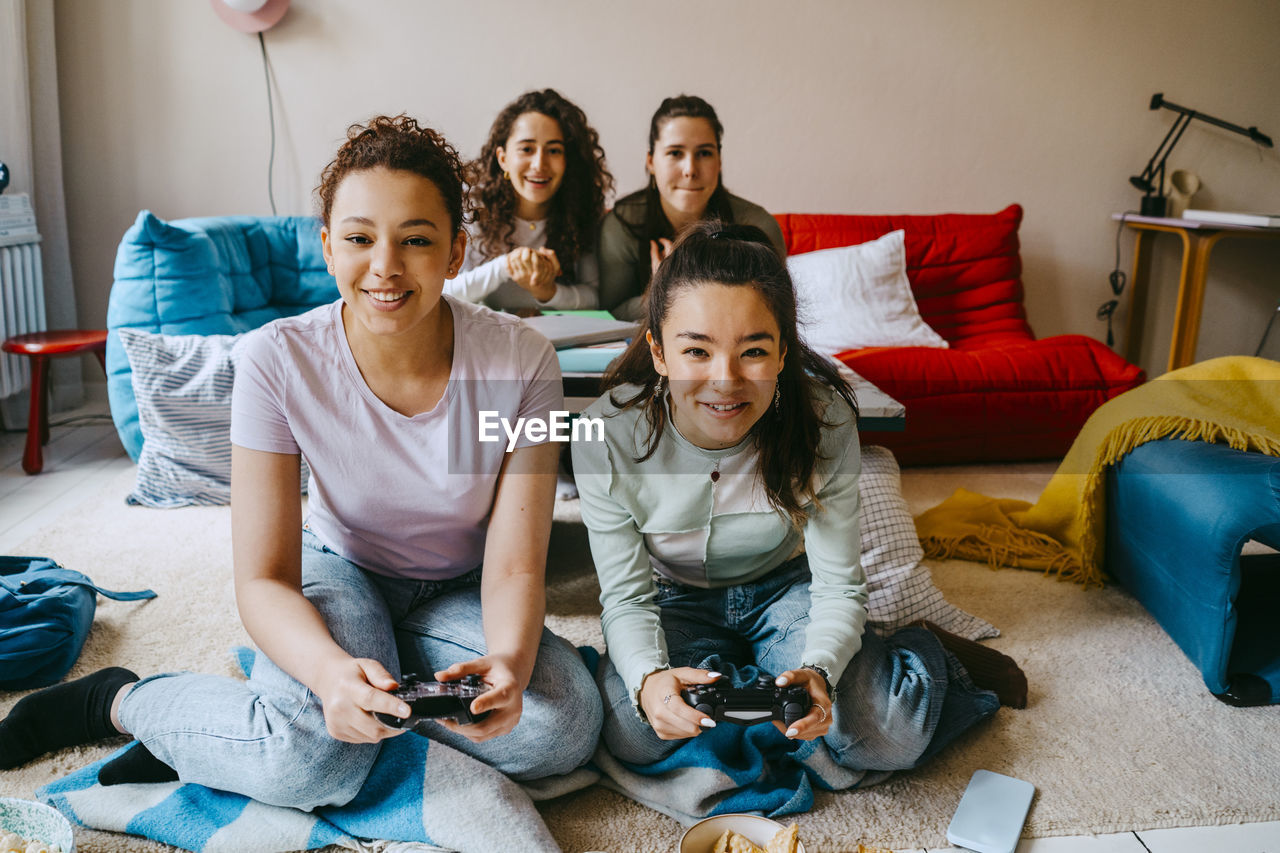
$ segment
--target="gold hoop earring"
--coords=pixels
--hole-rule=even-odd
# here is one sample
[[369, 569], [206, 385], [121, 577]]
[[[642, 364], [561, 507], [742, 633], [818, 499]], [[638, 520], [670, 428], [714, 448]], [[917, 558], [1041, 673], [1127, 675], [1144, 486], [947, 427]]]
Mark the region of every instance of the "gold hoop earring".
[[506, 180], [510, 180], [510, 176], [508, 172], [504, 170], [503, 175], [503, 179]]

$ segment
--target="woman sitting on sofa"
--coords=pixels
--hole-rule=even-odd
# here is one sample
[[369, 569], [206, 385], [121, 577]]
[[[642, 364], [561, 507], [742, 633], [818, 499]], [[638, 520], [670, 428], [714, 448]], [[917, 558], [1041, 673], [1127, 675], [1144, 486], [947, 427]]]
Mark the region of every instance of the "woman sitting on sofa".
[[619, 200], [600, 225], [600, 305], [620, 319], [639, 320], [644, 314], [642, 299], [652, 273], [670, 248], [675, 235], [690, 223], [712, 218], [725, 222], [753, 225], [763, 230], [780, 258], [786, 255], [785, 242], [777, 222], [764, 208], [729, 193], [724, 186], [721, 173], [721, 143], [723, 128], [712, 105], [698, 96], [684, 95], [666, 98], [651, 118], [646, 168], [649, 175], [648, 186]]
[[812, 700], [811, 710], [789, 727], [775, 723], [787, 738], [823, 739], [838, 763], [854, 770], [893, 770], [915, 767], [1003, 703], [1025, 704], [1025, 677], [1007, 656], [929, 625], [904, 628], [885, 638], [866, 628], [867, 582], [860, 564], [859, 445], [854, 394], [829, 361], [813, 353], [797, 336], [794, 290], [784, 264], [763, 230], [708, 221], [689, 227], [653, 275], [643, 330], [605, 376], [606, 393], [583, 413], [604, 419], [604, 442], [573, 442], [574, 468], [601, 588], [602, 625], [608, 652], [597, 674], [605, 705], [604, 744], [621, 761], [640, 765], [658, 761], [715, 722], [681, 699], [681, 689], [718, 680], [720, 666], [754, 664], [781, 685], [801, 685]]
[[[382, 117], [350, 128], [347, 141], [323, 172], [320, 188], [323, 251], [342, 297], [333, 304], [264, 325], [247, 337], [236, 377], [232, 411], [232, 532], [236, 597], [243, 624], [261, 651], [247, 681], [191, 672], [141, 677], [118, 666], [22, 698], [0, 726], [0, 766], [13, 767], [54, 749], [129, 732], [139, 742], [100, 770], [103, 784], [179, 779], [239, 793], [267, 803], [306, 809], [348, 802], [358, 793], [385, 739], [405, 732], [382, 723], [374, 713], [406, 718], [411, 708], [390, 692], [407, 672], [443, 681], [477, 675], [489, 689], [469, 705], [488, 719], [468, 726], [437, 720], [426, 735], [522, 780], [568, 772], [589, 759], [602, 719], [598, 692], [576, 649], [544, 628], [544, 572], [559, 446], [525, 442], [508, 454], [503, 443], [475, 442], [477, 411], [492, 410], [502, 417], [542, 417], [563, 406], [558, 366], [550, 343], [512, 317], [440, 296], [446, 280], [456, 274], [464, 253], [462, 166], [452, 145], [409, 117]], [[311, 466], [308, 519], [302, 520], [297, 482], [302, 456]]]
[[527, 92], [505, 107], [495, 119], [479, 157], [468, 165], [471, 199], [477, 211], [461, 273], [446, 284], [446, 294], [503, 310], [597, 308], [598, 270], [594, 247], [605, 198], [613, 184], [596, 131], [589, 125], [584, 111], [552, 89]]

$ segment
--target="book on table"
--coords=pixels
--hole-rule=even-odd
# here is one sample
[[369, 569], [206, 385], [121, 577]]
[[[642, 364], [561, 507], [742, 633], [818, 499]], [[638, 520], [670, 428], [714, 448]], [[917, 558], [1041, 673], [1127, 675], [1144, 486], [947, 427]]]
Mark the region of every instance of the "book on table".
[[635, 322], [615, 320], [607, 311], [577, 311], [548, 313], [522, 319], [525, 323], [550, 339], [557, 350], [628, 340], [635, 335], [638, 326]]
[[1280, 214], [1269, 214], [1221, 211], [1201, 209], [1187, 209], [1183, 213], [1181, 218], [1211, 224], [1218, 224], [1274, 228], [1280, 228]]
[[628, 343], [619, 341], [580, 347], [557, 349], [556, 354], [563, 374], [585, 373], [590, 374], [603, 374], [612, 362], [625, 351]]

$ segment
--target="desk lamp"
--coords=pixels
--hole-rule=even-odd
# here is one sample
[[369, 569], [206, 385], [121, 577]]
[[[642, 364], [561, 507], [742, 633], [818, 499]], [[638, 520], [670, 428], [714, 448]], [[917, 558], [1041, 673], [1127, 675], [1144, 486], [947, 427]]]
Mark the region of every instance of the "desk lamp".
[[1130, 184], [1146, 193], [1141, 202], [1140, 213], [1145, 216], [1162, 217], [1167, 214], [1167, 199], [1164, 193], [1165, 163], [1172, 150], [1193, 119], [1197, 119], [1248, 137], [1257, 144], [1270, 148], [1273, 144], [1272, 139], [1252, 126], [1246, 128], [1164, 100], [1162, 93], [1152, 95], [1149, 108], [1155, 110], [1162, 107], [1177, 112], [1178, 116], [1141, 174], [1130, 178]]

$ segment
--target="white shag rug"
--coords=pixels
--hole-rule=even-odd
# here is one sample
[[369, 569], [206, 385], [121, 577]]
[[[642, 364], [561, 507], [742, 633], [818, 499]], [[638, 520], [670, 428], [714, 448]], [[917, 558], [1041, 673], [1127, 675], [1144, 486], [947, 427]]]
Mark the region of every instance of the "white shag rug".
[[[815, 809], [797, 819], [809, 850], [855, 851], [859, 842], [900, 849], [945, 846], [945, 827], [973, 770], [985, 768], [1031, 781], [1038, 790], [1023, 834], [1033, 837], [1280, 820], [1279, 707], [1232, 709], [1209, 696], [1197, 671], [1139, 604], [1118, 587], [1088, 590], [1030, 572], [949, 560], [930, 564], [936, 583], [953, 603], [995, 624], [1004, 633], [990, 643], [1021, 662], [1030, 684], [1030, 706], [1018, 712], [1006, 708], [924, 767], [867, 790], [820, 795]], [[101, 600], [92, 633], [71, 678], [116, 663], [142, 673], [183, 668], [234, 674], [229, 649], [248, 640], [237, 621], [231, 594], [228, 508], [147, 509], [123, 504], [134, 480], [130, 469], [23, 544], [17, 553], [50, 556], [110, 589], [154, 588], [160, 597], [144, 604]], [[540, 805], [548, 825], [566, 851], [672, 851], [683, 829], [674, 821], [598, 787]], [[549, 625], [573, 643], [601, 646], [596, 583], [575, 501], [560, 501], [557, 507], [549, 580]], [[961, 486], [987, 494], [1035, 500], [1056, 466], [1046, 464], [907, 469], [902, 474], [904, 492], [913, 514], [929, 508]], [[66, 750], [0, 775], [0, 796], [31, 797], [38, 786], [102, 756], [123, 741]], [[125, 835], [80, 830], [76, 845], [81, 852], [169, 850], [162, 845]], [[0, 713], [6, 712], [21, 695], [0, 693]]]

